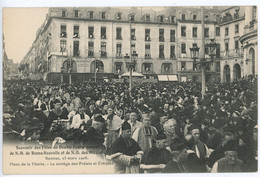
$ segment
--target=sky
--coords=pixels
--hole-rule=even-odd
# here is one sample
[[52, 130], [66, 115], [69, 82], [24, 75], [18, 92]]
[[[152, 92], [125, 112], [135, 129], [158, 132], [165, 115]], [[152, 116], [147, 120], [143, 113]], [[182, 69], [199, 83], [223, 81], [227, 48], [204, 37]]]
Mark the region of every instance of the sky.
[[36, 37], [36, 33], [38, 29], [43, 23], [45, 19], [46, 15], [48, 11], [48, 8], [25, 8], [19, 7], [21, 8], [3, 8], [3, 31], [5, 43], [5, 47], [8, 58], [13, 60], [16, 63], [21, 61], [28, 51]]

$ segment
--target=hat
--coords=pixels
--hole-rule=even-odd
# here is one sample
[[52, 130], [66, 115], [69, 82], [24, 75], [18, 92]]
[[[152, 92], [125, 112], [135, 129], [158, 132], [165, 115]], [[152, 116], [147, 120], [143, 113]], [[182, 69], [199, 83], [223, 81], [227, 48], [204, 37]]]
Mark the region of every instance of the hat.
[[166, 135], [163, 133], [161, 133], [157, 135], [156, 140], [160, 140], [167, 139]]
[[225, 146], [224, 147], [224, 151], [238, 151], [238, 143], [234, 140], [229, 140]]
[[126, 120], [122, 125], [122, 130], [131, 130], [131, 126]]
[[200, 127], [198, 125], [194, 124], [193, 124], [187, 129], [190, 131], [194, 130], [195, 129], [200, 129]]
[[183, 142], [183, 140], [182, 142], [179, 138], [175, 138], [171, 144], [170, 145], [170, 149], [173, 151], [180, 151], [184, 149], [185, 147], [186, 149], [186, 147]]
[[61, 103], [61, 101], [57, 99], [52, 103], [54, 104]]
[[105, 119], [100, 115], [98, 115], [98, 116], [94, 118], [94, 122], [95, 121], [103, 123], [105, 122]]

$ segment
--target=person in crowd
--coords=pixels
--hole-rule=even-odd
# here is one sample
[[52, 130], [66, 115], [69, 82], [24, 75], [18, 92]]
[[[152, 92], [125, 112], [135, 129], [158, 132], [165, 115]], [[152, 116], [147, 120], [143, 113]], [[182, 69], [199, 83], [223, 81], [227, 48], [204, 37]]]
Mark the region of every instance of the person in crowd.
[[148, 152], [144, 158], [144, 160], [140, 167], [144, 170], [145, 170], [145, 173], [161, 173], [164, 168], [166, 165], [171, 159], [171, 153], [165, 148], [168, 146], [167, 142], [167, 138], [165, 134], [158, 134], [156, 139], [155, 142], [156, 142], [154, 147], [150, 150]]
[[107, 142], [106, 146], [109, 150], [110, 149], [113, 142], [119, 137], [119, 133], [121, 126], [123, 122], [123, 120], [119, 117], [117, 115], [116, 116], [112, 107], [108, 107], [107, 112], [109, 114], [102, 116], [105, 118], [107, 127], [108, 134], [106, 144]]
[[115, 164], [115, 172], [118, 173], [139, 173], [139, 168], [141, 160], [143, 153], [140, 147], [137, 142], [133, 139], [131, 137], [131, 127], [129, 123], [125, 121], [122, 125], [122, 133], [119, 138], [114, 141], [111, 147], [111, 154], [109, 157]]
[[192, 136], [194, 143], [193, 147], [192, 149], [200, 160], [201, 164], [205, 167], [204, 168], [201, 172], [207, 172], [207, 167], [206, 165], [208, 157], [209, 159], [210, 152], [207, 146], [202, 141], [201, 143], [200, 136], [200, 131], [199, 126], [198, 126], [194, 124], [190, 127], [190, 132]]
[[130, 111], [130, 116], [129, 114], [130, 120], [129, 118], [128, 122], [131, 126], [131, 135], [133, 135], [133, 134], [137, 128], [139, 128], [143, 126], [143, 123], [139, 122], [137, 119], [137, 114], [135, 110], [131, 110], [133, 111]]
[[82, 128], [80, 127], [87, 123], [88, 119], [89, 121], [90, 119], [88, 115], [84, 113], [84, 109], [81, 105], [78, 109], [77, 113], [75, 113], [77, 114], [73, 116], [72, 121], [70, 125], [70, 128], [77, 129]]
[[215, 162], [220, 159], [224, 157], [225, 156], [224, 151], [224, 147], [227, 143], [228, 141], [233, 140], [234, 140], [234, 135], [230, 132], [224, 132], [222, 136], [222, 141], [220, 145], [210, 154], [208, 162], [208, 165], [211, 169], [212, 168]]
[[134, 132], [132, 137], [139, 145], [144, 153], [145, 155], [153, 146], [153, 141], [155, 140], [158, 133], [155, 127], [151, 126], [151, 119], [149, 115], [145, 114], [142, 115], [143, 122], [143, 126], [139, 128], [137, 128]]
[[224, 147], [224, 151], [225, 157], [222, 158], [215, 162], [211, 171], [213, 173], [222, 172], [220, 173], [229, 172], [240, 172], [242, 171], [242, 167], [241, 169], [243, 163], [242, 161], [238, 159], [238, 152], [237, 154], [238, 148], [238, 144], [235, 140], [231, 140], [227, 142], [227, 143]]
[[165, 113], [159, 115], [159, 119], [160, 121], [154, 126], [157, 130], [159, 135], [160, 134], [164, 133], [164, 126], [163, 128], [164, 123], [168, 120], [168, 115]]
[[86, 133], [83, 134], [83, 145], [87, 147], [88, 148], [96, 148], [101, 150], [102, 151], [106, 150], [105, 149], [105, 146], [103, 144], [105, 140], [104, 134], [102, 132], [102, 128], [105, 123], [105, 119], [100, 115], [99, 115], [92, 121], [92, 125], [91, 127], [87, 129]]
[[172, 160], [169, 161], [165, 167], [163, 171], [163, 173], [186, 173], [191, 172], [188, 165], [188, 155], [187, 150], [185, 145], [182, 141], [177, 138], [171, 143], [170, 147], [172, 156]]
[[164, 126], [164, 133], [166, 134], [168, 146], [169, 145], [173, 142], [173, 139], [178, 138], [179, 138], [177, 134], [176, 133], [176, 129], [177, 123], [175, 119], [169, 119], [169, 120], [165, 122], [163, 128]]

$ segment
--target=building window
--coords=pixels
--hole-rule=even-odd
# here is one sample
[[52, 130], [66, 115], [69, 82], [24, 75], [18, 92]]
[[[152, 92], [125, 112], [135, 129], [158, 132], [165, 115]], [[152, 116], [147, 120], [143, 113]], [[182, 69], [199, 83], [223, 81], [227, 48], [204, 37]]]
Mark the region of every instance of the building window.
[[78, 18], [79, 16], [79, 10], [74, 10], [74, 17]]
[[256, 18], [256, 13], [257, 7], [255, 6], [253, 7], [252, 16], [253, 20], [257, 19]]
[[151, 58], [150, 51], [150, 44], [146, 44], [145, 47], [145, 58]]
[[173, 58], [171, 59], [175, 58], [175, 47], [176, 46], [172, 45], [170, 47], [170, 58]]
[[193, 37], [197, 37], [197, 27], [193, 27]]
[[187, 70], [186, 69], [186, 62], [181, 62], [181, 71]]
[[186, 28], [187, 27], [183, 26], [181, 28], [181, 35], [182, 37], [186, 37]]
[[106, 19], [106, 14], [107, 13], [103, 12], [101, 14], [101, 19]]
[[193, 20], [197, 20], [197, 15], [195, 14], [193, 14]]
[[122, 70], [122, 63], [120, 62], [121, 63], [116, 62], [116, 64], [115, 62], [116, 66], [115, 70], [116, 68], [116, 73], [119, 74], [120, 74], [120, 73]]
[[159, 40], [160, 42], [164, 42], [164, 29], [159, 29]]
[[159, 45], [159, 57], [160, 59], [164, 59], [165, 58], [164, 53], [164, 45]]
[[94, 42], [90, 41], [89, 43], [88, 41], [88, 55], [89, 57], [93, 57], [94, 55]]
[[79, 26], [74, 26], [74, 33], [73, 38], [79, 38]]
[[225, 29], [225, 36], [228, 36], [229, 30], [227, 26]]
[[122, 13], [117, 13], [116, 16], [116, 20], [121, 20], [122, 18]]
[[182, 20], [185, 20], [186, 18], [185, 14], [183, 13], [181, 17]]
[[170, 30], [170, 42], [175, 42], [175, 30]]
[[176, 21], [176, 20], [175, 16], [170, 16], [170, 21], [171, 23], [175, 23]]
[[208, 55], [209, 55], [209, 48], [207, 47], [205, 47], [205, 54]]
[[229, 49], [229, 45], [227, 41], [225, 44], [225, 50], [227, 53]]
[[209, 37], [209, 28], [205, 28], [204, 31], [204, 37]]
[[209, 15], [206, 15], [204, 16], [205, 20], [209, 20]]
[[134, 21], [135, 20], [135, 16], [136, 15], [132, 14], [130, 16], [130, 21]]
[[136, 52], [136, 48], [135, 44], [131, 44], [131, 52], [132, 54]]
[[116, 39], [122, 39], [122, 34], [121, 36], [122, 30], [122, 28], [116, 28]]
[[106, 47], [106, 43], [105, 42], [101, 42], [101, 57], [106, 57], [107, 56]]
[[79, 49], [79, 41], [74, 41], [73, 44], [73, 56], [79, 56], [79, 52], [80, 54]]
[[144, 66], [145, 72], [150, 72], [151, 70], [151, 63], [144, 63]]
[[106, 27], [101, 27], [101, 39], [106, 39]]
[[239, 33], [239, 24], [236, 24], [235, 27], [235, 33]]
[[161, 15], [159, 16], [158, 17], [159, 21], [162, 22], [164, 21], [164, 17], [165, 16]]
[[88, 27], [89, 34], [89, 38], [92, 38], [90, 39], [94, 38], [94, 27]]
[[122, 44], [116, 44], [116, 57], [122, 57]]
[[239, 41], [237, 39], [235, 42], [235, 52], [238, 53], [239, 45]]
[[216, 36], [220, 36], [220, 27], [216, 27]]
[[61, 25], [61, 30], [60, 37], [62, 38], [66, 38], [67, 36], [66, 29], [66, 25]]
[[150, 19], [150, 14], [145, 14], [144, 16], [144, 20], [148, 22], [152, 19]]
[[66, 10], [62, 10], [62, 17], [66, 17]]
[[187, 44], [183, 43], [181, 45], [181, 52], [182, 54], [186, 54], [186, 45]]
[[94, 19], [94, 12], [93, 11], [89, 11], [89, 19]]
[[150, 29], [145, 29], [145, 41], [150, 41], [151, 40], [150, 37]]
[[135, 33], [135, 29], [131, 29], [131, 40], [136, 40]]
[[60, 52], [65, 52], [66, 51], [66, 47], [67, 43], [66, 40], [60, 40]]
[[193, 48], [197, 48], [197, 43], [194, 43], [192, 44]]

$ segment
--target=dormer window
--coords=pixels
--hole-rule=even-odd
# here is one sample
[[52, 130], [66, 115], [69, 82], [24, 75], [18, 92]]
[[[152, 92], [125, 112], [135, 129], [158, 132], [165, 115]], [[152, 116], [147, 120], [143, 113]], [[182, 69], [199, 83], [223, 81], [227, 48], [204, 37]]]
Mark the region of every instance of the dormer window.
[[195, 14], [193, 14], [193, 20], [197, 20], [197, 15]]
[[89, 17], [90, 19], [94, 19], [94, 12], [92, 11], [89, 12]]
[[62, 10], [62, 17], [66, 17], [66, 10]]
[[150, 14], [146, 14], [144, 17], [145, 22], [146, 21], [150, 21], [151, 19], [150, 18]]
[[184, 20], [186, 19], [186, 15], [184, 13], [181, 15], [181, 19]]
[[136, 15], [132, 14], [130, 16], [130, 21], [134, 21], [135, 16]]
[[121, 20], [122, 18], [122, 13], [117, 13], [116, 16], [116, 20]]
[[79, 10], [74, 10], [74, 17], [78, 18], [79, 16]]
[[164, 21], [164, 16], [162, 15], [159, 16], [159, 21], [162, 22]]
[[170, 16], [170, 21], [171, 23], [175, 23], [176, 21], [176, 20], [175, 16]]
[[105, 15], [107, 14], [104, 12], [101, 13], [101, 18], [104, 19], [107, 17]]
[[207, 15], [204, 16], [205, 20], [209, 20], [209, 15], [205, 14]]

